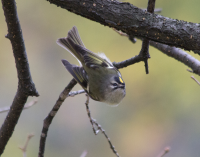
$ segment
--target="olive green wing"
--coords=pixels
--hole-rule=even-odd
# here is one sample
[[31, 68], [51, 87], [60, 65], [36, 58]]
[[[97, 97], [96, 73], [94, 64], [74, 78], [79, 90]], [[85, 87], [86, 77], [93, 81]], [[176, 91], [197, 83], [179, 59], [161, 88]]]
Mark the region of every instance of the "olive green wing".
[[90, 90], [89, 92], [89, 86], [87, 73], [86, 72], [83, 68], [84, 67], [80, 67], [75, 65], [70, 64], [67, 60], [62, 60], [62, 64], [63, 63], [65, 67], [74, 78], [83, 88], [90, 97], [91, 98], [94, 100], [99, 101], [98, 97], [94, 95]]
[[100, 67], [113, 68], [114, 68], [111, 62], [109, 62], [107, 58], [103, 58], [99, 56], [91, 51], [80, 45], [76, 44], [70, 39], [68, 39], [68, 41], [72, 47], [73, 47], [76, 52], [78, 52], [83, 60], [84, 64], [89, 68], [93, 68], [95, 69]]

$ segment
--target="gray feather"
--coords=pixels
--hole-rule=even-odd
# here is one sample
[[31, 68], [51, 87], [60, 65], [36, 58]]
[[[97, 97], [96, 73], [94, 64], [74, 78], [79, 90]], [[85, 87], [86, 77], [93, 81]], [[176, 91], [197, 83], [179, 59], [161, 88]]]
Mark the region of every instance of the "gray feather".
[[80, 37], [77, 29], [75, 25], [68, 33], [68, 36], [64, 38], [60, 38], [57, 40], [57, 44], [59, 45], [71, 53], [78, 61], [80, 65], [82, 65], [81, 61], [82, 61], [79, 53], [74, 49], [74, 45], [80, 45], [81, 47], [85, 47]]
[[80, 67], [75, 65], [70, 64], [68, 61], [63, 59], [62, 62], [65, 67], [69, 72], [75, 79], [83, 88], [87, 92], [88, 81], [88, 77], [86, 71], [82, 68], [84, 67]]

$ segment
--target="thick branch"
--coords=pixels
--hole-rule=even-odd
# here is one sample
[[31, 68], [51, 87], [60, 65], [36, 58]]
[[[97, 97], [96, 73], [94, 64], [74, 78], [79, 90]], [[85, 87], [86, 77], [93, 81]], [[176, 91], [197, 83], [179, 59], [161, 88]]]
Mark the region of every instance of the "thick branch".
[[[116, 28], [117, 30], [121, 30], [126, 33], [130, 36], [134, 36], [145, 37], [151, 40], [155, 41], [169, 45], [179, 47], [188, 50], [200, 50], [200, 24], [199, 24], [172, 19], [158, 15], [149, 13], [138, 8], [129, 3], [125, 2], [119, 2], [115, 0], [104, 1], [100, 0], [86, 0], [82, 1], [78, 0], [47, 0], [47, 1], [74, 13], [82, 16], [107, 26]], [[200, 54], [199, 51], [194, 51], [196, 52]]]
[[0, 133], [0, 155], [2, 154], [9, 139], [11, 137], [14, 130], [15, 126], [17, 123], [24, 106], [27, 100], [28, 96], [37, 96], [39, 95], [35, 88], [35, 86], [32, 80], [29, 68], [28, 60], [27, 58], [22, 32], [17, 14], [16, 5], [14, 0], [2, 0], [2, 5], [4, 12], [8, 29], [8, 34], [6, 37], [10, 39], [12, 46], [13, 52], [14, 54], [17, 71], [19, 81], [18, 82], [18, 89], [10, 110], [1, 128]]
[[[150, 41], [150, 45], [156, 48], [162, 52], [163, 53], [177, 60], [191, 68], [193, 73], [200, 75], [200, 61], [188, 54], [184, 51], [178, 48], [174, 47], [164, 44], [159, 43], [152, 41]], [[133, 64], [137, 63], [141, 61], [143, 61], [141, 56], [139, 55], [136, 56], [131, 58], [124, 61], [118, 62], [119, 63], [113, 62], [113, 65], [118, 69], [126, 67]], [[135, 41], [134, 37], [131, 37], [125, 34], [115, 30], [120, 35], [128, 37], [131, 42], [135, 43]], [[141, 39], [142, 41], [142, 38], [138, 38]]]
[[31, 96], [38, 96], [38, 92], [36, 91], [35, 86], [32, 80], [30, 72], [28, 60], [24, 43], [24, 41], [21, 28], [18, 17], [16, 7], [15, 1], [13, 0], [2, 0], [2, 4], [7, 25], [8, 29], [8, 34], [5, 36], [10, 39], [12, 45], [13, 53], [14, 54], [17, 71], [19, 82], [18, 86], [21, 91], [25, 94]]

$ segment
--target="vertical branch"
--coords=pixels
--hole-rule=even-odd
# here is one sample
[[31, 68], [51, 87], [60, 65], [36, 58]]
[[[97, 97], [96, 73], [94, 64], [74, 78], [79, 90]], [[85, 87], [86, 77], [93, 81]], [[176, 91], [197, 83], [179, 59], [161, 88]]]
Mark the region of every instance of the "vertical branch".
[[[148, 58], [150, 58], [149, 49], [149, 40], [146, 38], [143, 39], [142, 48], [140, 52], [140, 55], [144, 56], [143, 57], [144, 62], [145, 64], [146, 74], [150, 73], [149, 72], [148, 65]], [[154, 13], [155, 4], [155, 0], [148, 0], [148, 2], [147, 11], [151, 13]]]
[[24, 106], [27, 100], [28, 96], [39, 96], [39, 95], [32, 80], [27, 57], [22, 32], [17, 13], [16, 5], [15, 0], [1, 0], [8, 29], [8, 33], [6, 36], [6, 38], [10, 39], [12, 46], [14, 56], [17, 70], [18, 80], [18, 89], [14, 99], [10, 110], [0, 130], [0, 155], [2, 154], [8, 141], [12, 135], [12, 134], [17, 123]]
[[156, 0], [148, 0], [148, 2], [147, 11], [151, 13], [154, 13], [155, 3]]
[[145, 64], [145, 69], [147, 75], [149, 73], [148, 64], [148, 58], [150, 58], [149, 49], [149, 40], [146, 38], [144, 38], [142, 44], [142, 48], [139, 55], [140, 57], [141, 55]]

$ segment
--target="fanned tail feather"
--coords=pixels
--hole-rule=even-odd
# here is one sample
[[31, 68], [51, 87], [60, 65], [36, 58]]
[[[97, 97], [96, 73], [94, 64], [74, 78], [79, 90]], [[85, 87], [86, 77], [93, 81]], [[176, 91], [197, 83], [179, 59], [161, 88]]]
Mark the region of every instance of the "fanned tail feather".
[[67, 37], [63, 38], [59, 38], [57, 41], [58, 46], [59, 45], [68, 51], [76, 58], [77, 58], [78, 61], [80, 65], [82, 65], [80, 61], [82, 60], [82, 59], [77, 51], [75, 50], [74, 45], [78, 45], [82, 47], [85, 47], [80, 37], [77, 29], [75, 25], [68, 33]]

